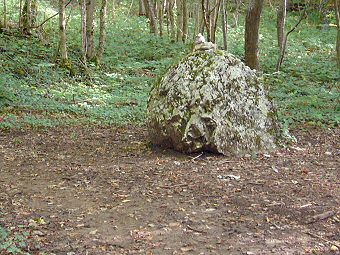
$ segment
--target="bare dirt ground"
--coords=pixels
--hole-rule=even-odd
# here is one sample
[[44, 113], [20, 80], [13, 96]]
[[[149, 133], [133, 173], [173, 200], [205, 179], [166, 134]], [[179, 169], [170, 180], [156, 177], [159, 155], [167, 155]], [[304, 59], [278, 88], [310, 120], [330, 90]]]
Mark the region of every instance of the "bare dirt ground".
[[[236, 158], [207, 154], [184, 155], [168, 150], [149, 148], [146, 129], [129, 126], [124, 128], [93, 128], [75, 127], [67, 129], [8, 131], [0, 131], [0, 226], [11, 230], [10, 236], [28, 232], [28, 246], [23, 249], [31, 254], [81, 255], [112, 254], [273, 254], [339, 254], [340, 244], [340, 145], [339, 130], [322, 130], [294, 131], [299, 143], [269, 154]], [[5, 250], [0, 250], [0, 254], [6, 254]]]

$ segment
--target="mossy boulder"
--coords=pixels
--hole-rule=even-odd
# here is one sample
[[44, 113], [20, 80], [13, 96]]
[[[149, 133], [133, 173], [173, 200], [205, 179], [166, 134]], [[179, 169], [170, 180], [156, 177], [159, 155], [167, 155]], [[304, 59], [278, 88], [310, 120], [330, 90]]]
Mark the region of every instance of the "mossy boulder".
[[183, 152], [190, 152], [208, 151], [217, 153], [242, 155], [246, 153], [262, 152], [274, 149], [280, 133], [276, 111], [255, 71], [250, 69], [234, 56], [220, 51], [210, 52], [198, 51], [190, 54], [167, 72], [155, 85], [151, 92], [148, 104], [147, 122], [151, 140], [153, 144], [174, 149]]

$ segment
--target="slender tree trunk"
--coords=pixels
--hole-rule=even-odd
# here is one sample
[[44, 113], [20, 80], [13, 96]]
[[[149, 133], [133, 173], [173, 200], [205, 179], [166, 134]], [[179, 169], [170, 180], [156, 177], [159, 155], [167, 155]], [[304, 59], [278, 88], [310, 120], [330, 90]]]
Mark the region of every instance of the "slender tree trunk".
[[235, 0], [235, 3], [236, 7], [235, 11], [233, 15], [234, 17], [235, 27], [238, 27], [239, 26], [240, 8], [240, 4], [241, 0]]
[[284, 33], [286, 20], [287, 0], [280, 0], [279, 8], [277, 14], [277, 34], [278, 46], [280, 50], [282, 49], [284, 37]]
[[183, 26], [182, 41], [185, 43], [188, 37], [189, 29], [189, 22], [188, 5], [187, 0], [182, 0], [183, 14]]
[[337, 29], [337, 37], [336, 46], [337, 58], [339, 69], [340, 67], [340, 0], [335, 0], [335, 9], [336, 13]]
[[97, 52], [96, 59], [97, 65], [100, 65], [102, 61], [103, 55], [106, 45], [106, 32], [107, 14], [107, 0], [102, 0], [102, 4], [100, 12], [100, 31], [99, 44]]
[[23, 20], [22, 15], [22, 0], [20, 0], [19, 3], [19, 17], [18, 21], [20, 32], [22, 28], [22, 18]]
[[176, 0], [177, 14], [177, 32], [176, 39], [177, 41], [181, 41], [183, 37], [183, 14], [182, 1], [184, 0]]
[[207, 31], [206, 30], [207, 36], [207, 40], [208, 42], [211, 41], [211, 37], [210, 22], [210, 16], [209, 11], [210, 13], [209, 4], [208, 6], [209, 1], [201, 0], [202, 8], [202, 13], [203, 17], [204, 25]]
[[249, 8], [247, 12], [246, 18], [245, 31], [245, 63], [252, 69], [260, 70], [259, 55], [259, 31], [260, 19], [264, 0], [250, 0]]
[[153, 0], [144, 0], [144, 3], [146, 11], [149, 21], [150, 33], [157, 35], [158, 31], [157, 30], [157, 26], [156, 19], [155, 15], [154, 8], [152, 1]]
[[87, 54], [86, 52], [87, 59], [91, 60], [95, 57], [94, 38], [94, 20], [95, 4], [94, 0], [87, 0], [86, 7], [86, 36]]
[[158, 4], [159, 25], [159, 34], [161, 38], [163, 36], [164, 26], [164, 2], [165, 1], [161, 0], [159, 6]]
[[228, 33], [228, 26], [227, 5], [225, 0], [222, 0], [222, 24], [223, 38], [224, 50], [227, 51], [228, 49], [228, 41], [227, 37]]
[[282, 48], [281, 47], [280, 52], [276, 67], [276, 71], [279, 71], [281, 66], [282, 65], [284, 56], [286, 52], [286, 48], [289, 34], [293, 32], [307, 15], [306, 14], [306, 9], [303, 14], [301, 16], [299, 20], [291, 30], [286, 33], [283, 37], [283, 41]]
[[60, 41], [61, 57], [61, 65], [63, 66], [67, 65], [68, 59], [66, 43], [66, 22], [65, 7], [64, 0], [59, 0], [59, 33]]
[[198, 4], [196, 4], [194, 9], [195, 15], [194, 14], [195, 19], [194, 24], [194, 31], [193, 38], [195, 38], [197, 34], [198, 34], [200, 30], [199, 31], [200, 27], [200, 9]]
[[169, 19], [170, 25], [170, 37], [171, 41], [173, 41], [174, 42], [176, 38], [175, 23], [174, 13], [173, 8], [174, 10], [174, 0], [167, 0], [169, 1], [168, 10]]
[[87, 45], [86, 27], [86, 0], [81, 0], [81, 19], [82, 37], [82, 60], [85, 64], [86, 63]]
[[216, 33], [217, 29], [218, 17], [220, 12], [220, 8], [222, 0], [217, 0], [217, 3], [216, 1], [214, 8], [213, 6], [214, 10], [214, 15], [212, 21], [212, 31], [211, 35], [212, 35], [211, 41], [214, 43], [216, 43]]
[[4, 10], [3, 19], [3, 27], [6, 28], [7, 26], [7, 11], [6, 4], [6, 0], [3, 0], [3, 12]]

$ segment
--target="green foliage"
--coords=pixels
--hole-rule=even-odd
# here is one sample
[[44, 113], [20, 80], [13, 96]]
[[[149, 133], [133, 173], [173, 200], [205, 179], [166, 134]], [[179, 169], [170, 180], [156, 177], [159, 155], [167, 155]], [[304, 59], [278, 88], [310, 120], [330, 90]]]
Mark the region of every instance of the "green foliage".
[[[59, 63], [54, 62], [54, 55], [58, 41], [57, 32], [57, 18], [49, 21], [40, 38], [25, 38], [0, 34], [0, 45], [5, 51], [0, 53], [0, 128], [18, 128], [27, 126], [40, 127], [52, 127], [57, 125], [90, 124], [110, 125], [143, 124], [145, 119], [146, 107], [149, 92], [157, 77], [164, 73], [168, 68], [190, 50], [190, 44], [172, 43], [167, 37], [161, 38], [150, 35], [146, 18], [126, 15], [129, 7], [122, 4], [113, 23], [110, 19], [108, 26], [107, 46], [101, 68], [90, 62], [86, 68], [78, 61], [81, 55], [80, 16], [78, 12], [74, 12], [70, 17], [67, 30], [68, 48], [73, 74], [59, 67]], [[266, 84], [270, 89], [271, 95], [277, 103], [281, 122], [288, 126], [305, 124], [335, 126], [339, 125], [339, 86], [340, 74], [336, 66], [334, 49], [336, 34], [336, 29], [332, 27], [321, 31], [312, 16], [303, 22], [289, 37], [288, 48], [280, 73], [274, 73], [278, 54], [275, 23], [276, 17], [275, 11], [265, 10], [262, 21], [260, 40], [261, 44], [261, 60]], [[243, 59], [244, 25], [229, 28], [228, 40], [230, 52]], [[287, 23], [287, 29], [291, 28], [299, 18], [298, 13], [292, 15], [290, 12]], [[222, 45], [222, 32], [218, 30], [218, 45]], [[53, 8], [47, 8], [52, 14]]]
[[26, 251], [27, 249], [27, 239], [29, 235], [29, 233], [24, 231], [15, 231], [12, 229], [6, 229], [0, 226], [0, 253], [3, 254], [16, 254], [25, 255], [29, 255], [31, 254]]

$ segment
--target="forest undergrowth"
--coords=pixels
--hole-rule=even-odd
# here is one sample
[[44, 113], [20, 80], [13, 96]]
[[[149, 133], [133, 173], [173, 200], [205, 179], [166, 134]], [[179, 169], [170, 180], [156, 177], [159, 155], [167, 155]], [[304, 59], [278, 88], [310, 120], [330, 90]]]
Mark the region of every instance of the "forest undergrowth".
[[[140, 125], [144, 123], [149, 92], [156, 78], [165, 72], [167, 68], [191, 51], [191, 41], [187, 44], [170, 41], [166, 35], [162, 38], [150, 35], [145, 17], [127, 16], [128, 6], [122, 5], [114, 21], [108, 24], [107, 46], [101, 68], [89, 63], [85, 66], [80, 60], [81, 52], [80, 24], [79, 15], [71, 15], [67, 30], [69, 54], [72, 62], [70, 69], [63, 69], [55, 59], [55, 53], [58, 46], [58, 37], [53, 28], [58, 28], [52, 21], [44, 29], [30, 38], [10, 33], [0, 33], [0, 128], [47, 127], [76, 124], [117, 125], [135, 124]], [[290, 35], [286, 57], [280, 72], [275, 72], [275, 67], [278, 56], [275, 22], [275, 12], [267, 8], [264, 12], [260, 33], [261, 61], [265, 86], [269, 87], [270, 93], [278, 107], [280, 121], [286, 127], [312, 125], [334, 127], [338, 125], [340, 120], [339, 97], [340, 73], [336, 64], [335, 46], [336, 28], [331, 26], [321, 30], [314, 21], [317, 17], [310, 16]], [[228, 36], [229, 52], [243, 59], [244, 25], [232, 26], [232, 20]], [[293, 26], [299, 18], [299, 13], [289, 14], [288, 28]], [[217, 31], [218, 45], [222, 45], [222, 31]]]

